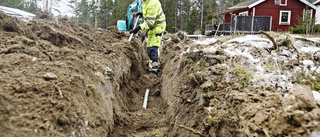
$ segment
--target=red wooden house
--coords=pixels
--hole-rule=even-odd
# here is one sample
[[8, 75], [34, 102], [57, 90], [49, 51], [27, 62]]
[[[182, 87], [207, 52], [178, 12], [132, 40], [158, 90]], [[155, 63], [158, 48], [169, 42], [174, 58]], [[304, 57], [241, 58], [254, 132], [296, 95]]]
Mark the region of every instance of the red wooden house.
[[292, 26], [299, 23], [298, 19], [303, 17], [304, 13], [309, 13], [309, 15], [314, 19], [315, 15], [316, 6], [312, 4], [305, 0], [249, 0], [244, 2], [243, 2], [236, 5], [227, 9], [227, 10], [220, 12], [219, 15], [224, 15], [224, 23], [230, 23], [232, 15], [245, 16], [271, 16], [271, 29], [269, 30], [276, 31], [288, 31], [289, 26]]

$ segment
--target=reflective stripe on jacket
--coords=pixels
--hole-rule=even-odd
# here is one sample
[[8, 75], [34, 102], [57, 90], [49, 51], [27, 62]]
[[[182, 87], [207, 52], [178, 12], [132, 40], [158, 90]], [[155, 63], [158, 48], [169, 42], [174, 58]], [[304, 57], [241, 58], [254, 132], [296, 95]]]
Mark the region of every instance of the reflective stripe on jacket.
[[159, 26], [159, 27], [164, 28], [166, 27], [166, 21], [165, 16], [162, 10], [161, 3], [160, 4], [159, 0], [148, 0], [145, 2], [143, 2], [142, 6], [144, 21], [140, 26], [142, 30], [149, 30]]

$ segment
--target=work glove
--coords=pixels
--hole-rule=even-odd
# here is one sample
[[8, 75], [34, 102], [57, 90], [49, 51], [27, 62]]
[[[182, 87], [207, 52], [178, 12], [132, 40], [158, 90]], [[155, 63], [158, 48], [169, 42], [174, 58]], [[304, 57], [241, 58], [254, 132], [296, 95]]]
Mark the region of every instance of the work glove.
[[142, 12], [138, 12], [137, 14], [136, 12], [136, 16], [140, 16], [138, 17], [143, 18], [143, 16]]
[[130, 34], [136, 34], [141, 28], [142, 27], [138, 26], [136, 28], [130, 31]]

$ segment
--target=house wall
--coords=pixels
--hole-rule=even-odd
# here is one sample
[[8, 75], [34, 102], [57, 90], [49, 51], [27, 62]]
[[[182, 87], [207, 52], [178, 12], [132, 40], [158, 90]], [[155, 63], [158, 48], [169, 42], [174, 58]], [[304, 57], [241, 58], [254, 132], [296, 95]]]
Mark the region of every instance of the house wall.
[[317, 6], [315, 18], [316, 21], [315, 24], [320, 24], [320, 5], [315, 5]]
[[240, 15], [238, 14], [245, 11], [249, 11], [249, 16], [253, 15], [252, 14], [252, 9], [249, 9], [248, 8], [244, 9], [238, 10], [232, 13], [225, 14], [225, 23], [231, 23], [231, 18], [232, 14]]
[[[272, 16], [272, 27], [271, 27], [273, 31], [288, 31], [289, 27], [299, 23], [298, 20], [299, 16], [301, 18], [303, 14], [303, 10], [306, 6], [306, 5], [298, 0], [287, 0], [287, 6], [282, 6], [276, 5], [274, 4], [274, 0], [267, 0], [255, 6], [255, 16]], [[287, 10], [291, 11], [290, 25], [283, 25], [279, 24], [280, 10]], [[253, 8], [249, 9], [244, 9], [235, 11], [231, 14], [234, 14], [239, 15], [239, 13], [245, 11], [249, 11], [249, 15], [252, 15], [253, 9]], [[225, 15], [225, 23], [230, 23], [231, 21], [231, 15], [230, 13]], [[315, 10], [313, 10], [313, 18], [315, 15]]]

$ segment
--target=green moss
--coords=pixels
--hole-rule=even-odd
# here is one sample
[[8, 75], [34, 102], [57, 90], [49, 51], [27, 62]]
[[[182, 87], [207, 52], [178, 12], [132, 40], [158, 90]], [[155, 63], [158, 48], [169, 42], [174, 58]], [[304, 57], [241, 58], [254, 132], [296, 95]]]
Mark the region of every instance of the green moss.
[[271, 70], [275, 70], [276, 68], [274, 64], [266, 64], [262, 66], [263, 68]]
[[242, 128], [242, 130], [248, 137], [252, 137], [252, 135], [248, 126], [246, 126]]
[[320, 91], [320, 82], [317, 82], [315, 85], [314, 89]]
[[299, 79], [299, 81], [297, 81], [299, 84], [306, 85], [310, 87], [312, 88], [310, 89], [316, 90], [320, 90], [320, 74], [314, 74], [317, 72], [314, 72], [314, 73], [306, 75], [307, 74], [301, 73], [295, 73], [296, 79]]
[[201, 71], [206, 67], [207, 67], [208, 64], [207, 63], [205, 60], [200, 60], [197, 62], [197, 66], [195, 70], [197, 71]]
[[95, 88], [93, 87], [95, 86], [89, 85], [88, 86], [88, 87], [90, 91], [93, 95], [95, 97], [97, 92]]
[[108, 48], [107, 48], [105, 53], [108, 54], [114, 53], [114, 50], [110, 47]]
[[219, 127], [221, 120], [220, 119], [216, 117], [212, 117], [211, 115], [208, 115], [207, 118], [211, 125], [212, 125], [216, 128], [220, 128]]
[[251, 73], [247, 71], [241, 66], [237, 66], [232, 70], [238, 77], [238, 81], [239, 83], [242, 87], [243, 88], [247, 87], [249, 84], [250, 80], [252, 77], [252, 73]]
[[104, 71], [103, 74], [105, 76], [111, 76], [113, 74], [109, 71]]
[[196, 81], [197, 85], [199, 85], [204, 82], [202, 81], [204, 80], [202, 74], [199, 72], [195, 72], [197, 73], [193, 73], [193, 79], [195, 83]]
[[164, 132], [158, 129], [152, 136], [153, 137], [164, 137]]
[[284, 46], [289, 47], [293, 44], [292, 40], [287, 38], [288, 39], [284, 39], [281, 43], [280, 45]]

